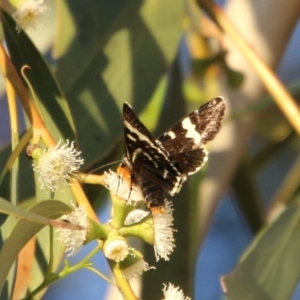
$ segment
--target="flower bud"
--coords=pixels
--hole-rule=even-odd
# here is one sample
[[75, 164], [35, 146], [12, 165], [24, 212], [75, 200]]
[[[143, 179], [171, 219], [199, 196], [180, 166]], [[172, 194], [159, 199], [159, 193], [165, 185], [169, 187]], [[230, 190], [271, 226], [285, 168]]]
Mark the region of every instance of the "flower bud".
[[106, 257], [111, 260], [118, 262], [122, 261], [128, 256], [129, 252], [129, 247], [126, 239], [120, 236], [113, 236], [106, 240], [103, 247], [103, 252]]

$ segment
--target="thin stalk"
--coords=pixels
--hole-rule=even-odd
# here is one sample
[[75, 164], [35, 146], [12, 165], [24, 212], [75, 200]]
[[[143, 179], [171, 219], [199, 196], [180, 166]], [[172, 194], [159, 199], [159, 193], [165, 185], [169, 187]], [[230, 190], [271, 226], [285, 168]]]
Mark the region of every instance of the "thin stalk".
[[[6, 89], [8, 102], [9, 111], [10, 119], [11, 133], [12, 153], [17, 146], [19, 142], [18, 133], [18, 118], [16, 101], [15, 94], [13, 88], [11, 84], [8, 80], [5, 80]], [[18, 158], [16, 158], [13, 165], [11, 175], [11, 191], [10, 193], [11, 199], [10, 199], [12, 204], [17, 205], [18, 203], [18, 192], [17, 194], [18, 188], [17, 189], [18, 181], [18, 176], [19, 162]]]
[[210, 4], [204, 7], [215, 19], [217, 23], [222, 29], [227, 36], [231, 39], [244, 55], [256, 72], [256, 73], [278, 106], [298, 135], [300, 135], [300, 110], [296, 102], [292, 96], [270, 68], [259, 56], [253, 49], [238, 30], [232, 23], [220, 7], [216, 4], [212, 2], [209, 2]]
[[48, 268], [46, 276], [48, 276], [53, 272], [54, 260], [54, 244], [53, 242], [54, 238], [54, 234], [53, 227], [51, 226], [49, 226], [49, 246], [50, 244], [49, 251], [49, 261]]
[[24, 299], [28, 300], [35, 299], [35, 296], [45, 289], [47, 287], [59, 280], [66, 277], [74, 272], [86, 267], [92, 257], [96, 255], [99, 251], [99, 247], [97, 246], [80, 262], [70, 268], [67, 264], [65, 267], [62, 271], [56, 274], [52, 274], [46, 278], [45, 279], [42, 284], [33, 291], [30, 293], [31, 294]]
[[120, 269], [116, 263], [112, 261], [108, 260], [110, 266], [115, 278], [117, 286], [124, 300], [139, 300], [135, 295], [130, 285], [128, 280], [124, 278], [124, 277]]

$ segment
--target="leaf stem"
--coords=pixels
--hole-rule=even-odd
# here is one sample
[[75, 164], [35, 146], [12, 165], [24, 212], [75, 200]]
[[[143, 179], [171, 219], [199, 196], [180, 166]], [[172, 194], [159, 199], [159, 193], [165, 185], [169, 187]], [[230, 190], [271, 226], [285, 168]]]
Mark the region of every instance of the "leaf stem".
[[[11, 133], [12, 153], [17, 146], [19, 141], [18, 134], [18, 115], [17, 110], [16, 99], [14, 91], [12, 86], [9, 80], [6, 79], [5, 82], [7, 94], [8, 103], [10, 119]], [[18, 192], [17, 194], [18, 189], [16, 188], [18, 184], [18, 177], [19, 161], [17, 156], [14, 161], [14, 163], [12, 167], [11, 178], [11, 203], [17, 206], [18, 202]]]
[[117, 286], [123, 298], [123, 299], [128, 300], [138, 300], [138, 299], [135, 295], [127, 279], [125, 278], [124, 277], [119, 267], [118, 268], [118, 264], [112, 261], [108, 260], [110, 266], [115, 278]]
[[49, 226], [49, 246], [50, 244], [49, 251], [49, 262], [48, 266], [47, 275], [49, 275], [53, 272], [54, 260], [54, 242], [53, 244], [54, 234], [53, 227], [51, 226]]
[[66, 260], [64, 269], [60, 272], [56, 274], [49, 274], [41, 284], [40, 286], [39, 286], [24, 299], [29, 300], [34, 299], [36, 295], [42, 291], [47, 287], [59, 280], [66, 277], [74, 272], [86, 267], [92, 257], [96, 255], [99, 251], [99, 247], [97, 245], [83, 260], [71, 267], [69, 265], [67, 261]]

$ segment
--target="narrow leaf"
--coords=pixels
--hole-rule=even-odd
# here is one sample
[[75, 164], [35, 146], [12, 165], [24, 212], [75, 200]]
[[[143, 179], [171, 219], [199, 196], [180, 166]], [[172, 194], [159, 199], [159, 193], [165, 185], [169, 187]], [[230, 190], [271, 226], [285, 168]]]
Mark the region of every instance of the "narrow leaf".
[[[0, 277], [0, 294], [5, 283], [10, 269], [17, 258], [19, 253], [29, 240], [37, 234], [45, 225], [35, 223], [30, 221], [21, 219], [17, 221], [11, 233], [4, 243], [0, 255], [0, 264], [1, 268]], [[28, 211], [28, 215], [36, 217], [37, 214], [41, 217], [36, 219], [44, 220], [46, 218], [50, 218], [55, 219], [61, 216], [66, 213], [71, 211], [71, 208], [67, 205], [60, 201], [52, 200], [46, 200], [35, 205]], [[1, 202], [1, 206], [4, 207], [2, 200]]]
[[57, 227], [68, 227], [68, 224], [63, 223], [61, 226], [59, 226], [60, 222], [52, 220], [49, 219], [34, 213], [30, 211], [25, 210], [12, 204], [4, 199], [0, 198], [0, 212], [8, 215], [12, 215], [19, 218], [28, 220], [29, 221], [45, 225], [50, 225]]
[[87, 165], [100, 160], [112, 149], [122, 132], [121, 105], [124, 101], [131, 102], [137, 113], [145, 107], [159, 84], [163, 75], [167, 73], [169, 67], [177, 52], [182, 30], [182, 24], [184, 13], [184, 2], [169, 0], [154, 2], [150, 0], [143, 1], [127, 0], [98, 1], [58, 1], [58, 30], [56, 38], [55, 52], [57, 56], [57, 77], [68, 99], [77, 124], [80, 147], [85, 156]]
[[265, 228], [253, 242], [235, 270], [230, 274], [225, 276], [223, 281], [227, 291], [227, 296], [229, 300], [255, 300], [260, 299], [269, 300], [290, 300], [297, 285], [300, 275], [300, 241], [299, 237], [300, 227], [300, 209], [298, 205], [293, 205], [284, 211], [276, 221]]
[[2, 15], [3, 27], [6, 41], [12, 61], [22, 80], [21, 68], [26, 65], [30, 67], [25, 73], [31, 84], [38, 101], [39, 101], [39, 109], [43, 116], [43, 119], [51, 131], [56, 133], [56, 139], [63, 137], [75, 140], [74, 129], [75, 128], [68, 105], [62, 94], [45, 61], [33, 43], [24, 31], [18, 32], [17, 33], [15, 21], [6, 13], [2, 11]]

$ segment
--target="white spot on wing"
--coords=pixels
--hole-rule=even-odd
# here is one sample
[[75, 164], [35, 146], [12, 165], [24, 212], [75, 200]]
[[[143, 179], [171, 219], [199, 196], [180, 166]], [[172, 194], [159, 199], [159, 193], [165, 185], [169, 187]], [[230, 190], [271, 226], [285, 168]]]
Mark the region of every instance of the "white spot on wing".
[[179, 192], [181, 188], [183, 183], [186, 179], [186, 177], [184, 176], [179, 176], [175, 179], [177, 179], [172, 190], [170, 191], [169, 192], [170, 195], [173, 196]]
[[149, 139], [148, 137], [143, 134], [129, 123], [127, 120], [124, 120], [124, 124], [126, 128], [128, 128], [129, 131], [135, 133], [138, 137], [140, 140], [148, 142], [149, 144], [153, 144], [152, 143]]
[[127, 133], [127, 138], [135, 142], [136, 140], [132, 135], [128, 134]]
[[185, 137], [187, 138], [191, 138], [193, 139], [195, 144], [200, 144], [201, 142], [201, 137], [200, 133], [197, 132], [195, 128], [196, 126], [194, 123], [193, 125], [189, 117], [186, 117], [182, 122], [182, 127], [187, 130]]
[[168, 172], [167, 170], [164, 170], [163, 177], [165, 180], [167, 178]]
[[171, 139], [174, 139], [176, 136], [174, 132], [172, 131], [168, 131], [167, 134]]
[[143, 151], [139, 148], [137, 148], [132, 154], [132, 162], [134, 162], [136, 158], [137, 155]]

